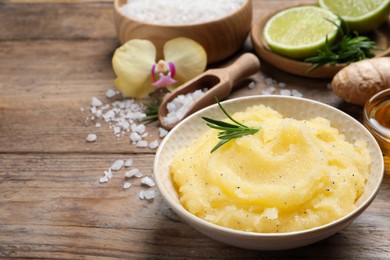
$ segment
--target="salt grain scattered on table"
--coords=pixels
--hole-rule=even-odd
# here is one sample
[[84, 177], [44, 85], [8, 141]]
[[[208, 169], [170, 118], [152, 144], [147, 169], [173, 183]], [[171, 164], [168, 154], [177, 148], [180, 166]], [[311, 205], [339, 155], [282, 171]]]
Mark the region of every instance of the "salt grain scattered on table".
[[155, 140], [150, 143], [149, 144], [149, 148], [154, 149], [155, 149], [159, 146], [159, 142], [156, 140]]
[[107, 89], [106, 96], [107, 98], [111, 98], [115, 96], [117, 93], [117, 92], [111, 89], [109, 89], [108, 91]]
[[132, 185], [131, 183], [126, 182], [125, 184], [124, 182], [123, 188], [126, 189], [130, 188]]
[[251, 81], [248, 85], [248, 89], [254, 89], [256, 86], [255, 82], [253, 81]]
[[291, 95], [295, 97], [303, 97], [303, 94], [297, 90], [293, 89]]
[[127, 159], [124, 164], [125, 167], [130, 167], [133, 163], [133, 159], [129, 158], [131, 159]]
[[133, 124], [131, 127], [131, 129], [132, 131], [137, 133], [142, 134], [145, 132], [146, 128], [147, 127], [143, 124], [141, 124], [137, 125]]
[[138, 169], [137, 170], [135, 173], [135, 177], [139, 178], [142, 177], [143, 177], [143, 173]]
[[135, 169], [131, 169], [130, 171], [125, 172], [125, 177], [127, 178], [138, 177], [138, 178], [143, 176], [143, 173], [137, 168], [133, 168]]
[[193, 24], [215, 20], [228, 15], [239, 9], [242, 4], [243, 4], [244, 0], [196, 0], [197, 1], [189, 0], [128, 0], [125, 4], [121, 6], [121, 11], [127, 16], [138, 20], [156, 24], [174, 25], [181, 24]]
[[87, 139], [86, 137], [87, 142], [94, 142], [98, 139], [97, 138], [96, 134], [88, 134]]
[[143, 148], [148, 147], [148, 142], [144, 140], [141, 140], [136, 143], [136, 147], [138, 147]]
[[[118, 137], [123, 134], [127, 132], [134, 131], [143, 133], [145, 131], [145, 127], [143, 124], [139, 125], [137, 123], [145, 118], [146, 116], [143, 105], [138, 103], [132, 99], [127, 99], [120, 101], [115, 101], [108, 104], [97, 106], [96, 105], [100, 104], [96, 101], [93, 101], [93, 105], [90, 110], [97, 119], [101, 119], [108, 123], [110, 128], [113, 130], [114, 134]], [[106, 95], [110, 96], [117, 93], [113, 91], [107, 91]]]
[[119, 135], [121, 132], [121, 128], [119, 126], [115, 126], [114, 128], [113, 126], [114, 133], [115, 135]]
[[111, 170], [114, 171], [118, 171], [122, 168], [124, 164], [124, 160], [116, 160], [111, 167]]
[[269, 95], [275, 93], [276, 89], [276, 88], [272, 86], [273, 87], [269, 87], [261, 92], [262, 95]]
[[108, 170], [104, 172], [104, 175], [109, 179], [110, 179], [114, 176], [113, 175], [110, 167]]
[[148, 177], [144, 177], [143, 179], [142, 177], [141, 183], [150, 187], [151, 187], [155, 186], [155, 182], [150, 178]]
[[288, 89], [284, 89], [280, 91], [280, 94], [286, 96], [290, 96], [291, 95], [291, 91]]
[[159, 132], [159, 136], [162, 138], [165, 137], [168, 133], [169, 132], [165, 129], [160, 127], [158, 128]]
[[142, 191], [139, 193], [139, 197], [140, 199], [151, 200], [155, 198], [155, 191], [153, 190], [149, 190], [147, 191]]
[[109, 178], [108, 180], [107, 176], [102, 176], [104, 177], [101, 177], [99, 181], [100, 183], [104, 183], [108, 182]]
[[134, 143], [139, 141], [143, 139], [142, 138], [138, 133], [134, 132], [133, 131], [130, 135], [130, 140]]
[[92, 97], [92, 99], [91, 106], [93, 107], [97, 107], [103, 105], [102, 101], [95, 97]]

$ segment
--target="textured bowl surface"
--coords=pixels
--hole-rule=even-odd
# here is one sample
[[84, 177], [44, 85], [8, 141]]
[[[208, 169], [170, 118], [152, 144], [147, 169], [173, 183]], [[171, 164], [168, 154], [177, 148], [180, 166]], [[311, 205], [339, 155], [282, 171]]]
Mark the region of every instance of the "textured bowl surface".
[[170, 207], [185, 221], [199, 231], [214, 239], [230, 245], [244, 248], [260, 250], [279, 250], [299, 247], [313, 243], [328, 237], [337, 232], [349, 224], [364, 211], [373, 200], [379, 189], [384, 173], [384, 164], [381, 151], [376, 141], [366, 128], [353, 118], [341, 111], [325, 104], [311, 100], [293, 97], [275, 96], [254, 96], [234, 99], [223, 102], [224, 107], [231, 113], [243, 111], [248, 107], [261, 104], [268, 106], [278, 111], [285, 117], [290, 117], [301, 120], [319, 116], [329, 119], [334, 127], [338, 128], [348, 141], [352, 142], [357, 139], [362, 139], [366, 140], [373, 162], [371, 166], [369, 177], [365, 192], [356, 203], [357, 207], [353, 212], [337, 220], [326, 225], [307, 230], [287, 233], [260, 233], [239, 231], [219, 226], [208, 222], [190, 213], [180, 204], [177, 193], [173, 185], [170, 172], [170, 163], [177, 152], [191, 144], [193, 140], [208, 129], [201, 116], [205, 116], [220, 119], [225, 118], [217, 106], [213, 105], [197, 112], [185, 119], [174, 128], [170, 132], [164, 139], [157, 152], [154, 163], [154, 175], [161, 194]]
[[163, 59], [163, 46], [167, 41], [177, 37], [187, 37], [196, 41], [202, 45], [207, 52], [208, 63], [215, 63], [224, 59], [235, 53], [244, 43], [250, 31], [252, 23], [252, 4], [251, 0], [245, 0], [242, 6], [233, 13], [222, 18], [203, 23], [184, 25], [165, 25], [153, 24], [133, 19], [131, 19], [121, 12], [120, 8], [127, 0], [115, 0], [114, 5], [115, 11], [114, 16], [116, 29], [119, 40], [122, 44], [132, 39], [146, 39], [151, 41], [156, 46], [158, 59]]
[[[337, 64], [333, 66], [327, 65], [310, 72], [308, 72], [312, 65], [312, 64], [301, 61], [288, 58], [273, 52], [267, 44], [263, 36], [263, 29], [266, 23], [272, 16], [281, 11], [292, 7], [305, 5], [309, 5], [309, 3], [305, 3], [301, 4], [293, 4], [271, 12], [254, 23], [251, 29], [251, 42], [257, 54], [268, 63], [279, 69], [292, 74], [312, 78], [331, 78], [339, 71], [348, 64]], [[376, 58], [390, 55], [390, 15], [386, 22], [369, 34], [369, 36], [381, 50], [375, 51]]]

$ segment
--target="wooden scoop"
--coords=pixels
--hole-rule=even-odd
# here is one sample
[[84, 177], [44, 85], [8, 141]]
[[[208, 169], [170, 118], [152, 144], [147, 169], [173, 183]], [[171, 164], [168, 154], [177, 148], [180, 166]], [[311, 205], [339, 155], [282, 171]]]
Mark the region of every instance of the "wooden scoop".
[[174, 127], [178, 122], [174, 124], [168, 124], [164, 123], [164, 117], [168, 115], [167, 104], [177, 97], [179, 95], [184, 95], [199, 90], [207, 89], [207, 91], [191, 105], [189, 109], [183, 118], [205, 107], [215, 103], [217, 97], [219, 101], [227, 98], [230, 94], [236, 82], [250, 76], [258, 71], [260, 67], [260, 63], [257, 57], [253, 54], [249, 53], [245, 53], [239, 57], [236, 61], [227, 67], [218, 69], [210, 69], [191, 80], [180, 86], [170, 93], [165, 95], [160, 105], [158, 115], [159, 121], [162, 127], [168, 130]]

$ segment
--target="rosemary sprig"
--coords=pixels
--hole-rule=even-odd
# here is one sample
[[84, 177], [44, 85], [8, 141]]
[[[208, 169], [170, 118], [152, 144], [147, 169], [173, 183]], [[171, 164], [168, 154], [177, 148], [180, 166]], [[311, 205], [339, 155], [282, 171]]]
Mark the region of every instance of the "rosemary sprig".
[[349, 33], [348, 27], [346, 35], [341, 27], [341, 26], [337, 24], [330, 20], [327, 20], [337, 26], [341, 35], [341, 39], [333, 45], [329, 42], [327, 36], [325, 42], [325, 46], [318, 51], [317, 56], [310, 57], [304, 60], [305, 62], [312, 63], [313, 65], [308, 72], [312, 71], [318, 68], [327, 64], [334, 65], [340, 63], [347, 63], [347, 64], [365, 59], [374, 57], [376, 55], [370, 51], [375, 50], [381, 50], [375, 44], [375, 42], [371, 40], [366, 36], [360, 36], [356, 31], [352, 34]]
[[218, 138], [220, 141], [214, 147], [211, 151], [211, 153], [213, 152], [223, 145], [230, 141], [230, 140], [242, 137], [246, 135], [253, 135], [261, 129], [258, 128], [249, 127], [245, 125], [240, 123], [230, 116], [222, 106], [218, 100], [217, 102], [223, 113], [231, 120], [234, 124], [206, 117], [201, 117], [206, 121], [208, 126], [214, 129], [222, 131], [218, 133]]
[[141, 121], [146, 124], [157, 120], [158, 118], [159, 102], [151, 104], [146, 103], [142, 104], [146, 107], [145, 114], [146, 112], [146, 117]]

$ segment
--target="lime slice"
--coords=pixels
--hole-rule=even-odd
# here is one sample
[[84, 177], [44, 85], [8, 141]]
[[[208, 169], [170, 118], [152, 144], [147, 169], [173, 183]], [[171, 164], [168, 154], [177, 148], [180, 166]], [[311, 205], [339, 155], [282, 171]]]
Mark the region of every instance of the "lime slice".
[[[294, 7], [281, 11], [270, 18], [265, 25], [263, 34], [266, 42], [273, 51], [282, 55], [295, 59], [302, 59], [316, 55], [318, 49], [325, 45], [326, 37], [328, 37], [329, 42], [332, 43], [337, 36], [338, 28], [335, 24], [340, 25], [340, 21], [338, 17], [328, 10], [313, 6], [301, 6], [297, 7]], [[331, 21], [335, 23], [334, 25]]]
[[360, 33], [364, 33], [372, 30], [376, 28], [385, 21], [388, 16], [390, 12], [390, 0], [319, 0], [319, 5], [323, 8], [330, 10], [342, 17], [342, 18], [348, 25], [351, 31], [356, 31]]

